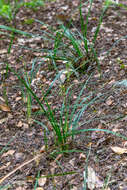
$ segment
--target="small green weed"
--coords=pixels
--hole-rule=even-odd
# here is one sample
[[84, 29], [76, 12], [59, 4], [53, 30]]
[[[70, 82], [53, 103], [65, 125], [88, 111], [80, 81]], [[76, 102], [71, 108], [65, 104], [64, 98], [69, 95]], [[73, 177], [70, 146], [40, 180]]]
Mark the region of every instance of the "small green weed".
[[34, 19], [30, 18], [32, 19], [26, 19], [24, 20], [24, 24], [30, 25], [34, 23]]
[[117, 62], [120, 66], [120, 69], [125, 70], [126, 70], [126, 63], [122, 62], [124, 61], [120, 59], [120, 57], [117, 58]]
[[38, 7], [43, 6], [44, 6], [44, 1], [42, 0], [31, 0], [27, 2], [24, 2], [23, 6], [27, 7], [25, 8], [30, 8], [36, 11], [38, 8]]
[[31, 0], [27, 2], [26, 2], [23, 0], [22, 1], [16, 0], [11, 1], [9, 0], [8, 2], [4, 0], [0, 0], [0, 15], [5, 18], [9, 20], [10, 22], [14, 20], [16, 16], [17, 13], [21, 7], [32, 8], [30, 9], [37, 10], [38, 7], [43, 6], [44, 6], [44, 1], [42, 0]]

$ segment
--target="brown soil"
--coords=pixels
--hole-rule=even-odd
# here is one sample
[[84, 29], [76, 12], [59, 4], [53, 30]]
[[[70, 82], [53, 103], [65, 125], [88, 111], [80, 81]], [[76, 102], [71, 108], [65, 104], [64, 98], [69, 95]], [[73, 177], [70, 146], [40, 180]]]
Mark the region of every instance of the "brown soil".
[[[102, 131], [94, 131], [80, 134], [75, 137], [73, 142], [70, 141], [69, 150], [80, 150], [80, 152], [73, 151], [72, 153], [60, 154], [53, 157], [49, 154], [56, 150], [53, 139], [53, 133], [50, 125], [46, 118], [44, 112], [37, 116], [36, 112], [40, 110], [39, 106], [33, 98], [32, 103], [32, 112], [31, 119], [27, 119], [27, 107], [25, 97], [24, 99], [21, 92], [26, 90], [21, 88], [21, 84], [17, 78], [10, 70], [6, 77], [6, 63], [23, 77], [23, 72], [30, 72], [32, 65], [32, 61], [37, 58], [37, 66], [40, 63], [39, 69], [32, 83], [32, 88], [38, 97], [42, 99], [42, 90], [46, 91], [56, 75], [56, 72], [47, 60], [42, 59], [43, 54], [40, 50], [46, 48], [50, 50], [53, 48], [53, 44], [39, 37], [33, 38], [24, 37], [16, 33], [13, 43], [10, 54], [7, 54], [7, 48], [9, 47], [10, 39], [5, 33], [1, 35], [0, 45], [0, 103], [1, 107], [0, 116], [0, 180], [1, 190], [4, 185], [9, 185], [6, 189], [15, 190], [28, 190], [35, 189], [36, 176], [60, 174], [67, 172], [76, 172], [76, 174], [70, 174], [62, 176], [52, 177], [47, 177], [45, 183], [43, 178], [44, 185], [38, 184], [38, 188], [46, 190], [78, 190], [83, 189], [83, 176], [87, 165], [90, 171], [96, 175], [96, 182], [93, 189], [97, 190], [101, 190], [108, 179], [106, 190], [123, 190], [127, 189], [127, 161], [126, 154], [127, 140]], [[127, 136], [127, 89], [123, 87], [114, 87], [115, 82], [123, 80], [127, 78], [127, 40], [125, 37], [113, 46], [114, 42], [121, 38], [126, 36], [127, 32], [127, 10], [112, 5], [105, 14], [103, 21], [96, 43], [96, 47], [101, 69], [101, 78], [97, 68], [95, 68], [86, 88], [82, 98], [94, 91], [93, 99], [97, 95], [103, 94], [98, 101], [86, 109], [79, 123], [84, 123], [79, 129], [106, 129]], [[79, 15], [75, 10], [79, 4], [79, 0], [65, 1], [55, 0], [57, 1], [47, 3], [37, 11], [23, 9], [19, 10], [15, 20], [15, 25], [17, 29], [35, 34], [43, 35], [43, 31], [49, 31], [48, 28], [37, 22], [27, 25], [24, 21], [32, 18], [37, 19], [51, 26], [55, 29], [59, 27], [58, 18], [63, 14], [62, 20], [66, 26], [70, 17], [75, 26], [80, 32]], [[93, 4], [92, 10], [88, 26], [88, 37], [90, 41], [93, 36], [95, 28], [98, 23], [102, 8], [102, 2], [99, 0], [95, 0]], [[60, 88], [59, 83], [55, 83], [48, 100], [54, 110], [56, 110], [56, 116], [59, 120], [59, 112], [62, 101], [60, 94]], [[72, 100], [72, 104], [80, 92], [82, 86], [89, 77], [89, 73], [80, 73], [77, 79], [75, 75], [71, 79], [71, 84], [74, 84]], [[48, 150], [44, 150], [44, 130], [42, 126], [34, 122], [35, 119], [44, 123], [50, 129]], [[5, 19], [0, 18], [0, 25], [10, 25]], [[57, 64], [59, 70], [64, 69], [63, 62]], [[84, 18], [88, 7], [83, 6]], [[117, 147], [121, 148], [119, 153], [111, 147]], [[124, 0], [120, 2], [127, 6], [127, 2]], [[36, 52], [22, 47], [33, 48]], [[5, 175], [13, 171], [12, 175], [7, 176]], [[108, 55], [105, 53], [112, 47]], [[74, 30], [72, 25], [69, 30]], [[91, 189], [88, 185], [86, 189]], [[11, 34], [7, 31], [6, 34]], [[6, 179], [2, 180], [6, 176]]]

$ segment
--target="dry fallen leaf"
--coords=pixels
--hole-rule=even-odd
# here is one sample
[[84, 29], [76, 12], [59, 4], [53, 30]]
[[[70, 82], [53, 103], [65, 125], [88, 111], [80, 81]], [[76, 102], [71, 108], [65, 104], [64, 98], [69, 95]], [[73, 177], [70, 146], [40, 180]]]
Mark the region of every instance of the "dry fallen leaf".
[[38, 185], [40, 186], [44, 186], [47, 180], [46, 177], [42, 177], [45, 175], [42, 175], [38, 180]]
[[0, 124], [1, 124], [7, 121], [9, 119], [7, 118], [3, 118], [1, 119], [0, 120]]
[[69, 163], [70, 165], [74, 167], [75, 163], [75, 158], [74, 158], [70, 160]]
[[127, 147], [127, 141], [126, 141], [121, 144], [125, 147]]
[[118, 154], [122, 154], [127, 153], [127, 148], [123, 148], [114, 146], [115, 147], [111, 147], [111, 148], [114, 152]]
[[63, 85], [68, 76], [69, 75], [73, 72], [72, 71], [71, 69], [64, 69], [66, 70], [61, 70], [60, 73], [61, 71], [60, 75], [59, 79], [60, 77], [60, 81]]
[[41, 187], [37, 187], [36, 190], [45, 190]]
[[16, 97], [15, 101], [17, 102], [18, 101], [22, 99], [22, 97]]
[[0, 103], [0, 110], [7, 112], [10, 112], [11, 111], [9, 107], [7, 107], [9, 106], [3, 103]]
[[35, 178], [34, 178], [31, 176], [27, 176], [26, 178], [28, 183], [34, 183]]
[[79, 155], [79, 159], [86, 160], [86, 155], [82, 153]]
[[22, 187], [17, 187], [16, 190], [26, 190]]
[[0, 54], [6, 54], [7, 53], [7, 49], [1, 49], [0, 52]]
[[75, 186], [72, 186], [74, 187], [70, 190], [77, 190], [79, 189]]
[[88, 167], [88, 188], [92, 190], [95, 188], [96, 182], [96, 175], [94, 170], [92, 169], [94, 168]]
[[7, 162], [6, 164], [0, 167], [0, 170], [2, 170], [8, 167], [11, 163], [12, 162]]
[[22, 121], [19, 121], [17, 125], [17, 127], [22, 127], [23, 125]]
[[[103, 183], [104, 184], [102, 180], [100, 180], [98, 176], [96, 174], [93, 168], [89, 166], [88, 167], [88, 172], [87, 181], [88, 187], [90, 190], [94, 190], [96, 187], [98, 189], [103, 187]], [[85, 175], [85, 172], [84, 173]]]
[[5, 157], [9, 155], [13, 155], [15, 151], [16, 150], [10, 150], [8, 151], [1, 156], [4, 157]]
[[110, 106], [113, 104], [113, 96], [112, 96], [108, 97], [108, 99], [106, 101], [106, 103], [109, 107]]

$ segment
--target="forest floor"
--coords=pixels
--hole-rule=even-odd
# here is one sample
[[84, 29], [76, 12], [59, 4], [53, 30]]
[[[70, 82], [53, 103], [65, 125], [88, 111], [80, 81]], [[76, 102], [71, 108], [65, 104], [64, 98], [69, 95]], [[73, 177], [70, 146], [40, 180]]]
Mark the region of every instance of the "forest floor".
[[[2, 150], [0, 156], [0, 190], [5, 185], [6, 189], [15, 190], [29, 190], [33, 189], [48, 190], [79, 190], [83, 189], [84, 176], [84, 172], [87, 166], [90, 180], [94, 181], [96, 175], [96, 180], [90, 189], [90, 183], [86, 189], [103, 190], [123, 190], [127, 189], [127, 140], [101, 131], [95, 131], [78, 135], [74, 138], [74, 142], [70, 146], [71, 149], [81, 151], [73, 152], [66, 154], [60, 154], [54, 158], [48, 155], [56, 148], [53, 145], [53, 135], [51, 127], [44, 114], [38, 115], [34, 114], [40, 109], [36, 102], [32, 99], [32, 113], [31, 118], [27, 119], [27, 101], [22, 95], [21, 83], [11, 71], [6, 76], [6, 62], [18, 73], [19, 71], [23, 79], [23, 73], [31, 71], [33, 60], [37, 59], [40, 66], [38, 71], [35, 75], [32, 84], [32, 88], [40, 99], [42, 98], [41, 90], [46, 90], [54, 79], [56, 75], [56, 71], [48, 60], [43, 59], [41, 49], [46, 48], [52, 49], [53, 45], [39, 37], [33, 38], [24, 37], [16, 33], [10, 54], [6, 53], [10, 42], [10, 40], [6, 33], [0, 35], [0, 109], [0, 150]], [[116, 6], [109, 8], [105, 14], [99, 34], [96, 43], [96, 47], [101, 70], [101, 78], [97, 68], [94, 70], [83, 95], [88, 95], [92, 92], [97, 92], [94, 94], [105, 94], [100, 101], [94, 103], [85, 110], [80, 122], [85, 124], [80, 127], [83, 129], [91, 129], [93, 128], [109, 130], [113, 132], [117, 132], [127, 137], [127, 88], [123, 87], [114, 87], [115, 82], [127, 79], [127, 40], [125, 37], [113, 46], [114, 42], [127, 35], [127, 10]], [[44, 7], [39, 8], [38, 11], [27, 10], [22, 8], [17, 15], [14, 23], [17, 29], [34, 34], [38, 34], [42, 36], [44, 31], [49, 31], [48, 26], [45, 26], [38, 22], [34, 22], [29, 25], [27, 21], [32, 18], [37, 19], [56, 29], [60, 27], [57, 18], [63, 12], [67, 19], [71, 17], [75, 27], [80, 31], [80, 21], [78, 10], [76, 9], [79, 4], [78, 0], [69, 1], [65, 0], [57, 0], [53, 2], [47, 2]], [[88, 26], [88, 39], [92, 38], [102, 10], [102, 2], [98, 0], [94, 0]], [[81, 91], [81, 87], [89, 77], [89, 73], [79, 73], [78, 77], [74, 76], [70, 79], [70, 83], [75, 85], [72, 96], [72, 103]], [[54, 109], [59, 110], [60, 107], [62, 98], [60, 94], [60, 88], [59, 83], [55, 83], [48, 100]], [[43, 122], [48, 127], [50, 131], [48, 151], [44, 151], [44, 133], [41, 125], [35, 123], [35, 119]], [[36, 176], [45, 176], [65, 173], [76, 172], [75, 174], [43, 178], [38, 182], [38, 187], [35, 188]], [[9, 26], [9, 23], [4, 19], [0, 17], [0, 24]], [[64, 65], [62, 62], [57, 65], [59, 70], [64, 69]], [[87, 7], [83, 6], [83, 10], [84, 17]], [[59, 119], [59, 111], [58, 111], [55, 116]], [[112, 47], [108, 55], [105, 53]], [[120, 1], [122, 2], [127, 5], [127, 1]], [[30, 48], [32, 48], [37, 51], [31, 51]], [[11, 175], [5, 176], [11, 172]]]

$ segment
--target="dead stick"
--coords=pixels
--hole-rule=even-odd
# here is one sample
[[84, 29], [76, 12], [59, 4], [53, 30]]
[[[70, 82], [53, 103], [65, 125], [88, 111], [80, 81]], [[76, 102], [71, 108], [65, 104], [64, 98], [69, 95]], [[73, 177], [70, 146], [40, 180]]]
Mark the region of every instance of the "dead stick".
[[29, 160], [25, 162], [21, 165], [17, 167], [12, 171], [5, 176], [1, 179], [0, 180], [0, 184], [6, 179], [18, 170], [22, 168], [24, 166], [35, 160], [41, 156], [42, 154], [43, 153], [39, 154], [30, 160]]

